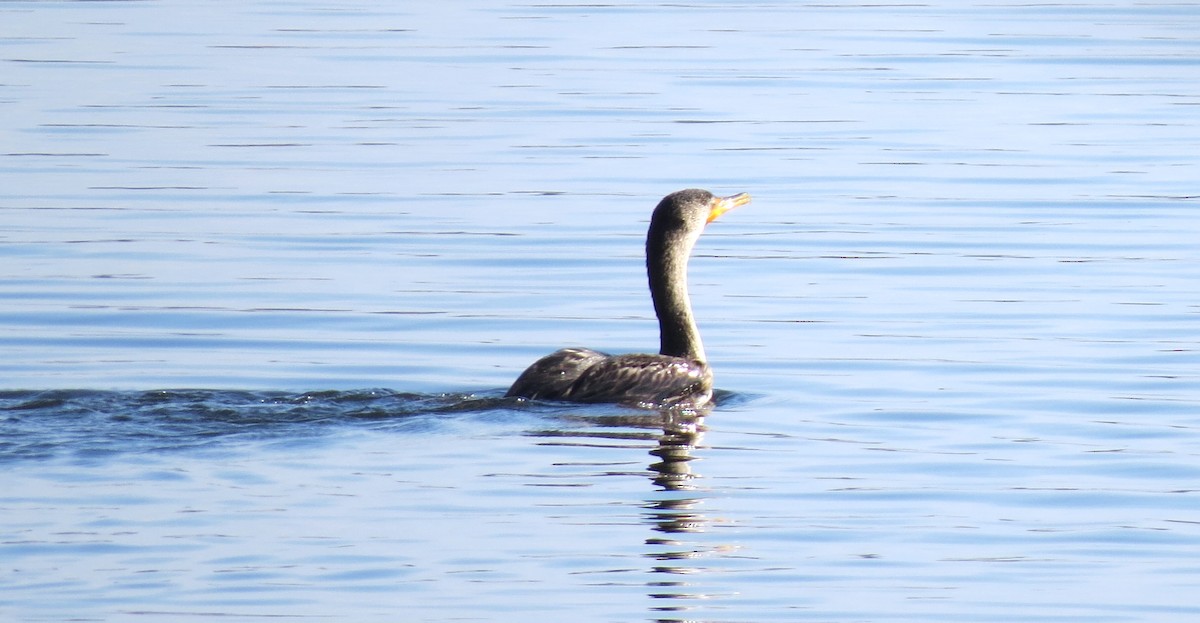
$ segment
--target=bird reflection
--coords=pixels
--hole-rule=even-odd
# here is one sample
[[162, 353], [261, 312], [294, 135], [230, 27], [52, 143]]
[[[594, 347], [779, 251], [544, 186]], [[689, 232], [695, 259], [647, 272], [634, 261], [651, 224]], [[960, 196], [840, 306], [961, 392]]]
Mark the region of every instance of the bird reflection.
[[729, 553], [730, 547], [705, 541], [700, 535], [708, 530], [713, 521], [700, 510], [708, 496], [703, 476], [693, 469], [705, 430], [704, 421], [708, 408], [670, 410], [657, 413], [619, 413], [563, 414], [560, 419], [586, 427], [537, 431], [538, 436], [558, 439], [547, 443], [596, 446], [630, 449], [648, 441], [656, 444], [648, 451], [652, 458], [646, 473], [654, 487], [643, 503], [642, 517], [653, 533], [644, 540], [647, 550], [644, 556], [651, 561], [646, 587], [648, 596], [652, 599], [650, 620], [656, 623], [679, 623], [696, 620], [687, 613], [698, 608], [698, 601], [717, 597], [700, 586], [701, 577], [711, 570], [704, 565], [704, 559]]
[[702, 477], [693, 471], [694, 451], [700, 444], [704, 431], [702, 414], [669, 414], [664, 417], [662, 433], [655, 448], [649, 451], [657, 460], [650, 465], [651, 480], [658, 489], [653, 497], [646, 502], [644, 516], [657, 534], [645, 540], [650, 549], [646, 556], [654, 561], [651, 567], [652, 579], [647, 582], [648, 596], [656, 601], [650, 608], [655, 621], [662, 623], [688, 620], [670, 617], [666, 613], [683, 613], [694, 608], [683, 600], [705, 599], [709, 596], [699, 591], [690, 577], [707, 571], [696, 563], [710, 552], [687, 540], [686, 534], [705, 532], [709, 519], [696, 509], [703, 504], [699, 482]]
[[659, 445], [650, 451], [651, 455], [660, 459], [649, 466], [652, 476], [652, 483], [666, 491], [688, 491], [697, 489], [694, 481], [697, 477], [691, 469], [692, 453], [702, 438], [703, 430], [703, 416], [698, 414], [669, 414], [664, 417], [662, 435], [658, 438]]

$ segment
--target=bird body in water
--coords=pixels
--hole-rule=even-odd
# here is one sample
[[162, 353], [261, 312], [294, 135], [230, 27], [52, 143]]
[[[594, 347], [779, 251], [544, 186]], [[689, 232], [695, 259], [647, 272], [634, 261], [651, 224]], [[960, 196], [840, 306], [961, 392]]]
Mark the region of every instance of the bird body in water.
[[717, 197], [705, 190], [687, 189], [665, 196], [653, 212], [646, 240], [646, 260], [651, 296], [660, 327], [660, 349], [658, 354], [627, 354], [611, 355], [584, 348], [565, 348], [541, 358], [524, 371], [507, 392], [510, 397], [590, 403], [620, 403], [648, 408], [699, 407], [709, 402], [712, 396], [713, 378], [692, 311], [687, 286], [687, 266], [691, 251], [705, 226], [727, 211], [750, 202], [750, 195], [743, 193], [727, 197]]

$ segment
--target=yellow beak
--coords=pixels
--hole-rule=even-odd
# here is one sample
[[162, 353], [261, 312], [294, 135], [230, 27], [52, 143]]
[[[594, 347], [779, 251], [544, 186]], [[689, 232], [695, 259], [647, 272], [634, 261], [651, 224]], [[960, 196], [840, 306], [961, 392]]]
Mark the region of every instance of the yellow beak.
[[711, 223], [723, 214], [728, 211], [746, 204], [750, 203], [752, 197], [747, 193], [741, 193], [727, 197], [715, 198], [711, 205], [709, 214], [706, 222]]

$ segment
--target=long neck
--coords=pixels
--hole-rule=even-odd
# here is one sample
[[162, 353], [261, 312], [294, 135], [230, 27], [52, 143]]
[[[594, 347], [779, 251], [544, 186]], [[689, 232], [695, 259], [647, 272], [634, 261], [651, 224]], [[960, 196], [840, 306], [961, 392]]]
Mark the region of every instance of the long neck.
[[660, 328], [660, 354], [691, 359], [704, 362], [706, 359], [698, 328], [693, 317], [687, 285], [687, 263], [695, 238], [680, 234], [665, 234], [652, 228], [647, 240], [647, 266], [651, 295]]

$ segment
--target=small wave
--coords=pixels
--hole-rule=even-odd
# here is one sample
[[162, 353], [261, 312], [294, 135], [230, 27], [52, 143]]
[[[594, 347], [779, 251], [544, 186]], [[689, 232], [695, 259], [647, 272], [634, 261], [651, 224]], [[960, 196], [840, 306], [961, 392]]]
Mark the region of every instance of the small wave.
[[439, 420], [457, 414], [513, 412], [515, 402], [496, 394], [420, 394], [378, 390], [304, 392], [205, 390], [166, 390], [129, 392], [84, 390], [0, 391], [0, 419], [4, 426], [0, 438], [0, 460], [42, 458], [65, 455], [90, 455], [134, 451], [156, 451], [207, 445], [231, 439], [314, 435], [330, 427], [362, 424], [420, 429], [434, 428]]

